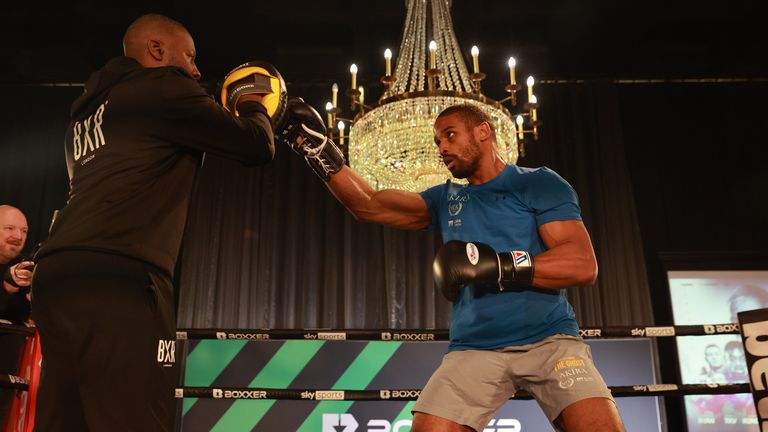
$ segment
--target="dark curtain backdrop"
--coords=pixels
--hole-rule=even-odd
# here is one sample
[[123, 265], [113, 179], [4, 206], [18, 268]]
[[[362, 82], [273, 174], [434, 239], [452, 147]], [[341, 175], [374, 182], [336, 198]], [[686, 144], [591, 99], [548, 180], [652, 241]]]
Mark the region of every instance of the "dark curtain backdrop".
[[306, 164], [286, 147], [278, 146], [276, 159], [271, 165], [260, 168], [247, 168], [223, 159], [207, 158], [200, 176], [188, 226], [188, 233], [181, 262], [179, 326], [212, 327], [332, 327], [341, 328], [384, 327], [445, 328], [449, 305], [432, 288], [431, 264], [437, 238], [426, 232], [406, 232], [355, 221], [331, 195]]
[[598, 280], [594, 287], [570, 289], [568, 293], [583, 326], [653, 324], [651, 302], [637, 215], [628, 172], [617, 85], [608, 82], [585, 84], [558, 84], [541, 86], [543, 133], [540, 142], [529, 145], [529, 155], [521, 161], [522, 165], [531, 166], [546, 165], [552, 167], [573, 185], [580, 197], [584, 222], [592, 237], [599, 268]]
[[0, 118], [0, 204], [11, 204], [22, 210], [27, 217], [30, 229], [25, 250], [29, 251], [46, 236], [54, 210], [60, 208], [65, 204], [68, 190], [68, 179], [64, 162], [64, 132], [69, 121], [69, 106], [82, 91], [82, 87], [1, 86], [5, 102]]
[[[193, 204], [181, 266], [179, 324], [185, 327], [226, 327], [447, 328], [451, 307], [434, 289], [430, 266], [440, 236], [434, 233], [401, 231], [355, 221], [300, 159], [281, 145], [274, 164], [261, 168], [245, 168], [228, 161], [211, 157], [205, 162]], [[585, 224], [591, 233], [600, 266], [599, 282], [593, 287], [568, 290], [582, 325], [648, 324], [653, 320], [639, 228], [627, 169], [616, 85], [600, 84], [545, 85], [541, 87], [542, 141], [528, 144], [528, 156], [519, 163], [525, 166], [549, 165], [572, 183], [580, 196]]]
[[[592, 236], [601, 270], [597, 286], [568, 291], [583, 325], [639, 324], [672, 321], [661, 299], [667, 296], [663, 278], [656, 270], [659, 252], [704, 252], [764, 251], [767, 236], [768, 201], [762, 197], [768, 188], [763, 104], [768, 94], [766, 82], [620, 84], [593, 82], [573, 84], [541, 84], [541, 141], [528, 144], [524, 166], [549, 165], [570, 181], [580, 195], [584, 220]], [[249, 169], [222, 159], [208, 158], [200, 175], [179, 267], [179, 322], [181, 326], [230, 327], [447, 327], [450, 306], [434, 289], [431, 274], [432, 256], [441, 239], [433, 233], [400, 231], [355, 221], [297, 156], [280, 145], [273, 165]], [[27, 214], [31, 229], [27, 249], [44, 238], [53, 210], [65, 205], [67, 181], [63, 160], [63, 133], [67, 123], [69, 104], [82, 91], [80, 87], [5, 86], [6, 108], [0, 118], [0, 202], [18, 206]]]
[[622, 113], [633, 185], [633, 192], [639, 204], [639, 217], [644, 228], [643, 237], [648, 251], [766, 251], [768, 242], [768, 201], [766, 193], [768, 189], [768, 141], [766, 131], [766, 101], [768, 97], [768, 79], [754, 82], [737, 82], [725, 84], [697, 83], [650, 85], [625, 85], [620, 87]]

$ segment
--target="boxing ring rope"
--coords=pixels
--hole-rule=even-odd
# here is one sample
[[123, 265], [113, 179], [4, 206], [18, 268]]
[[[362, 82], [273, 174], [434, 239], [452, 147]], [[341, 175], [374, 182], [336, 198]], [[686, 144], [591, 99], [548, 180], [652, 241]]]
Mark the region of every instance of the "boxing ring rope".
[[[251, 341], [297, 340], [421, 342], [448, 341], [448, 329], [217, 329], [181, 328], [176, 333], [176, 340], [228, 340]], [[180, 387], [175, 389], [175, 398], [302, 400], [388, 401], [411, 401], [417, 399], [421, 389], [342, 390], [336, 389], [286, 389], [239, 387]], [[734, 323], [718, 324], [665, 326], [625, 326], [585, 327], [580, 329], [579, 334], [586, 339], [615, 338], [639, 338], [713, 335], [718, 334], [740, 334], [739, 325]], [[624, 386], [608, 386], [615, 397], [678, 396], [686, 395], [751, 393], [749, 383], [729, 384], [644, 384]], [[12, 375], [0, 375], [0, 387], [28, 390], [28, 383], [26, 379]], [[0, 333], [16, 333], [30, 336], [34, 334], [33, 328], [0, 324]], [[510, 400], [523, 400], [532, 399], [530, 393], [520, 390]]]
[[[340, 340], [373, 341], [418, 342], [448, 341], [448, 329], [283, 329], [179, 329], [176, 334], [177, 340], [196, 340], [209, 339], [259, 341], [280, 340]], [[584, 327], [579, 330], [579, 335], [585, 339], [598, 338], [635, 338], [656, 337], [699, 336], [719, 334], [739, 334], [739, 326], [733, 322], [723, 324], [662, 326], [630, 326]]]
[[[408, 401], [417, 400], [421, 389], [352, 390], [324, 389], [285, 389], [242, 387], [183, 387], [175, 389], [175, 398], [248, 399], [295, 400], [335, 400], [358, 401]], [[751, 391], [748, 383], [738, 383], [734, 384], [689, 384], [685, 385], [671, 384], [656, 384], [621, 386], [608, 386], [614, 397], [676, 396], [706, 394], [726, 394], [747, 393]], [[0, 387], [22, 390], [28, 390], [29, 381], [24, 378], [12, 375], [1, 374], [0, 379]], [[531, 395], [522, 389], [509, 399], [516, 400], [527, 400], [532, 399]]]
[[[446, 341], [450, 338], [447, 329], [178, 329], [177, 340], [208, 340], [212, 339], [250, 341], [293, 340], [359, 341], [422, 342]], [[400, 401], [412, 401], [418, 398], [421, 389], [352, 390], [326, 389], [286, 389], [239, 387], [182, 387], [176, 389], [176, 398], [251, 399], [292, 400]], [[614, 338], [636, 338], [690, 336], [701, 336], [717, 334], [739, 334], [739, 325], [734, 323], [718, 324], [665, 326], [629, 326], [583, 327], [578, 334], [585, 339]], [[614, 397], [676, 396], [689, 395], [751, 393], [749, 383], [732, 384], [647, 384], [624, 386], [608, 386]], [[527, 400], [533, 397], [521, 389], [510, 400]]]
[[[420, 389], [351, 390], [325, 389], [284, 389], [241, 387], [184, 387], [176, 389], [175, 398], [248, 399], [293, 400], [333, 400], [356, 401], [415, 401], [420, 393]], [[687, 395], [751, 393], [749, 383], [739, 383], [737, 384], [655, 384], [624, 386], [608, 386], [614, 397], [680, 396]], [[524, 390], [520, 390], [509, 400], [529, 400], [533, 397]]]

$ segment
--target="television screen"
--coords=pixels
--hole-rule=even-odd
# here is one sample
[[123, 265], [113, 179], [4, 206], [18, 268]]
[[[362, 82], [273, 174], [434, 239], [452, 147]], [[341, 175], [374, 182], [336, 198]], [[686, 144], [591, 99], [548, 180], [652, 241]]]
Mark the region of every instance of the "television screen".
[[[697, 325], [737, 323], [737, 312], [768, 307], [768, 271], [668, 271], [668, 276], [674, 325]], [[739, 334], [727, 335], [695, 336], [676, 337], [680, 372], [683, 384], [730, 383], [745, 383], [749, 380], [742, 342]], [[685, 405], [688, 430], [692, 432], [726, 432], [759, 431], [754, 405], [751, 394], [735, 394], [731, 395], [695, 395], [685, 396]]]

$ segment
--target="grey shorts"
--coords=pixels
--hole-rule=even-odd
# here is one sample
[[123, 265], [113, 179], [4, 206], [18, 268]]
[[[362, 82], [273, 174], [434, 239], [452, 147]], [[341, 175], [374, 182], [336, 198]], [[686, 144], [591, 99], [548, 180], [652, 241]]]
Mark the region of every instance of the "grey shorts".
[[413, 412], [422, 412], [448, 419], [457, 423], [469, 426], [478, 431], [482, 431], [493, 417], [495, 412], [519, 389], [527, 390], [536, 400], [549, 420], [553, 422], [566, 407], [575, 402], [588, 398], [601, 397], [613, 400], [610, 391], [593, 363], [590, 348], [581, 338], [565, 335], [554, 335], [536, 343], [497, 350], [472, 350], [451, 352], [445, 355], [440, 366], [431, 377], [413, 408]]

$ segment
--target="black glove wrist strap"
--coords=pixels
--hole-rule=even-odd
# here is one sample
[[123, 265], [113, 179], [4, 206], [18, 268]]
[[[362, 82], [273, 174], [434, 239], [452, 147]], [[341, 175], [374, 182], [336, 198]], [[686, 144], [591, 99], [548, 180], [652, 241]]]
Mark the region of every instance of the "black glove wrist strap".
[[330, 180], [330, 175], [335, 173], [341, 170], [345, 162], [343, 154], [341, 151], [331, 139], [324, 135], [308, 128], [302, 124], [300, 126], [304, 132], [300, 134], [306, 137], [307, 142], [312, 142], [314, 146], [304, 145], [300, 146], [298, 150], [305, 158], [308, 164], [319, 177], [326, 182]]
[[501, 290], [504, 290], [503, 283], [516, 283], [531, 284], [533, 280], [534, 270], [534, 260], [528, 251], [512, 251], [511, 252], [501, 253], [498, 254], [500, 263], [501, 276], [499, 285]]

